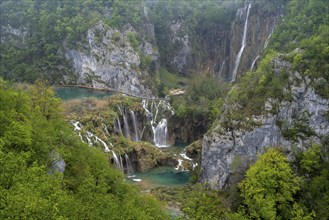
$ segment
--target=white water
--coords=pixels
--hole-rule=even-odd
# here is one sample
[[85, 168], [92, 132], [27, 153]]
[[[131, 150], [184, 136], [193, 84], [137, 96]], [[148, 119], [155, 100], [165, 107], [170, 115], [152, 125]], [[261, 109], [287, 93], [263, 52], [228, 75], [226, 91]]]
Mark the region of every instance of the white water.
[[119, 170], [122, 170], [121, 165], [119, 159], [115, 153], [116, 152], [112, 151], [114, 162], [116, 166]]
[[265, 41], [263, 50], [265, 50], [269, 43], [271, 37], [274, 31], [275, 25], [273, 25], [273, 27], [270, 32], [266, 40]]
[[232, 74], [232, 80], [230, 81], [234, 82], [236, 79], [237, 71], [240, 63], [241, 57], [246, 45], [246, 40], [248, 25], [249, 12], [250, 10], [251, 4], [250, 2], [247, 9], [247, 13], [245, 22], [244, 27], [242, 40], [241, 45], [241, 47], [237, 55], [234, 68]]
[[157, 125], [158, 126], [152, 126], [153, 131], [154, 135], [153, 141], [157, 147], [168, 147], [167, 142], [167, 132], [168, 134], [167, 127], [167, 121], [164, 117]]
[[253, 71], [254, 66], [259, 57], [259, 54], [254, 60], [252, 63], [251, 68], [250, 66], [250, 71]]
[[131, 162], [128, 155], [126, 154], [125, 153], [126, 168], [126, 173], [128, 178], [130, 178], [135, 177], [133, 168], [131, 164]]
[[153, 141], [156, 147], [167, 147], [169, 146], [167, 142], [168, 137], [167, 120], [166, 118], [162, 118], [158, 120], [157, 119], [159, 114], [159, 110], [166, 111], [170, 111], [171, 115], [175, 114], [169, 103], [165, 101], [161, 100], [157, 103], [153, 100], [152, 99], [152, 103], [149, 103], [148, 100], [142, 100], [142, 105], [147, 115], [147, 116], [150, 121], [153, 134]]
[[117, 117], [117, 127], [119, 131], [119, 132], [122, 136], [123, 134], [120, 121]]
[[219, 76], [221, 76], [225, 63], [225, 59], [222, 63], [219, 73]]
[[192, 161], [192, 159], [187, 156], [185, 152], [181, 153], [180, 152], [180, 156], [187, 160]]
[[120, 112], [123, 118], [124, 125], [125, 137], [129, 139], [130, 137], [130, 131], [128, 123], [126, 116], [125, 111], [121, 111], [123, 110], [119, 107], [121, 106], [118, 106]]
[[179, 159], [178, 160], [178, 164], [176, 168], [175, 169], [175, 170], [179, 170], [182, 166], [182, 169], [184, 169], [182, 165], [183, 160]]
[[136, 118], [134, 111], [130, 110], [130, 114], [132, 119], [134, 130], [134, 140], [137, 141], [139, 140], [138, 133]]

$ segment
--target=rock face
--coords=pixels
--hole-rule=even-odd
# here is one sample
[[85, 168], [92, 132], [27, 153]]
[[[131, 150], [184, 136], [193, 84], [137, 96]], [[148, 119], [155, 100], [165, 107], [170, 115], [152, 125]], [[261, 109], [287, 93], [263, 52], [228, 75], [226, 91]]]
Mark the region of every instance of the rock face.
[[[197, 72], [197, 73], [204, 72], [212, 73], [220, 79], [231, 82], [237, 56], [241, 48], [242, 40], [246, 21], [247, 19], [245, 47], [241, 56], [240, 63], [237, 68], [237, 75], [241, 75], [255, 65], [260, 54], [266, 47], [277, 23], [279, 22], [283, 12], [283, 6], [275, 2], [265, 2], [246, 0], [239, 8], [229, 2], [224, 2], [222, 6], [234, 16], [226, 16], [224, 20], [220, 20], [216, 23], [212, 24], [204, 24], [196, 27], [187, 19], [182, 19], [172, 20], [166, 31], [164, 31], [155, 24], [156, 38], [162, 41], [157, 43], [160, 53], [162, 63], [172, 72], [188, 75]], [[249, 4], [250, 8], [248, 19], [247, 14]]]
[[[99, 23], [89, 30], [87, 34], [88, 43], [85, 49], [73, 50], [71, 49], [67, 51], [65, 55], [67, 59], [72, 60], [73, 65], [76, 73], [74, 78], [66, 78], [66, 82], [76, 84], [91, 86], [95, 88], [105, 88], [137, 96], [150, 97], [152, 93], [144, 84], [143, 80], [149, 76], [148, 72], [144, 72], [140, 69], [141, 57], [138, 52], [137, 43], [132, 41], [137, 37], [137, 33], [131, 26], [126, 26], [122, 32], [113, 28], [109, 27], [100, 21]], [[151, 56], [153, 53], [152, 44], [144, 40], [141, 46], [141, 54]], [[155, 54], [151, 59], [158, 59]]]
[[[275, 104], [279, 107], [276, 115], [269, 114], [266, 116], [255, 117], [254, 120], [260, 123], [260, 126], [250, 131], [239, 130], [235, 130], [227, 132], [216, 132], [216, 130], [222, 130], [218, 127], [214, 129], [203, 137], [202, 160], [200, 181], [208, 183], [212, 188], [221, 189], [228, 187], [234, 173], [238, 167], [246, 168], [248, 164], [256, 159], [258, 153], [263, 153], [266, 147], [281, 147], [290, 154], [292, 144], [303, 150], [313, 143], [319, 143], [321, 136], [329, 135], [329, 124], [327, 116], [329, 109], [329, 100], [324, 99], [317, 95], [311, 87], [311, 81], [307, 78], [302, 78], [297, 71], [290, 76], [289, 81], [291, 86], [285, 90], [292, 95], [292, 102], [284, 101], [279, 103], [275, 100], [270, 99], [265, 104], [265, 109], [271, 110]], [[273, 61], [277, 66], [275, 72], [289, 68], [288, 62], [282, 62], [277, 59]], [[293, 137], [286, 132], [290, 129], [298, 130], [298, 134]], [[304, 133], [297, 129], [299, 126], [303, 127]]]

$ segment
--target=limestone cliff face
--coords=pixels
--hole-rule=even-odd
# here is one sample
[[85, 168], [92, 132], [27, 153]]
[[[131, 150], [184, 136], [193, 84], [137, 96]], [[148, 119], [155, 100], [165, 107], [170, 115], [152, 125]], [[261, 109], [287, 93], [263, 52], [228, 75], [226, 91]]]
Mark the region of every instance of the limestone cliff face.
[[[329, 109], [329, 100], [322, 98], [314, 92], [311, 86], [311, 81], [307, 78], [302, 78], [298, 72], [292, 72], [289, 81], [290, 87], [285, 90], [287, 93], [291, 93], [292, 97], [292, 102], [285, 101], [281, 102], [270, 99], [265, 103], [265, 107], [269, 112], [275, 105], [279, 106], [277, 114], [273, 114], [269, 113], [265, 116], [260, 116], [253, 118], [261, 125], [254, 128], [250, 131], [242, 130], [235, 130], [227, 132], [223, 131], [219, 125], [203, 137], [202, 160], [200, 181], [209, 183], [213, 188], [222, 189], [228, 187], [234, 173], [238, 166], [243, 169], [247, 167], [250, 162], [255, 161], [258, 153], [263, 153], [266, 147], [282, 147], [287, 153], [291, 152], [292, 144], [303, 150], [313, 143], [319, 143], [321, 137], [329, 134], [329, 122], [327, 116]], [[301, 125], [307, 132], [307, 134], [299, 132], [294, 140], [288, 140], [289, 136], [285, 135], [288, 130], [296, 128]], [[283, 69], [290, 71], [290, 64], [275, 58], [274, 63], [276, 67], [275, 73]]]
[[[68, 49], [65, 55], [67, 59], [72, 60], [76, 75], [74, 79], [66, 78], [66, 82], [91, 86], [95, 88], [106, 88], [125, 93], [140, 96], [152, 96], [151, 92], [143, 83], [143, 79], [147, 78], [148, 74], [140, 69], [141, 58], [137, 48], [133, 46], [129, 39], [129, 36], [136, 36], [137, 34], [135, 30], [130, 26], [125, 27], [122, 32], [113, 28], [106, 26], [104, 23], [100, 22], [90, 29], [87, 34], [88, 43], [84, 49], [78, 49], [76, 50]], [[153, 52], [152, 47], [149, 42], [144, 42], [141, 46], [142, 52], [148, 55], [152, 55]]]
[[[256, 62], [258, 57], [267, 45], [275, 27], [282, 15], [283, 11], [283, 6], [278, 3], [271, 3], [271, 6], [257, 1], [247, 0], [241, 5], [229, 5], [229, 2], [224, 4], [225, 10], [232, 11], [233, 16], [229, 17], [229, 13], [223, 20], [218, 19], [217, 23], [206, 24], [201, 22], [195, 26], [189, 19], [182, 19], [172, 20], [166, 31], [160, 30], [155, 23], [156, 33], [156, 38], [162, 40], [158, 43], [162, 64], [172, 72], [188, 75], [193, 73], [208, 72], [213, 74], [219, 78], [226, 81], [231, 81], [233, 72], [238, 54], [242, 46], [243, 35], [246, 21], [247, 21], [245, 47], [241, 55], [240, 63], [237, 69], [237, 75], [241, 75], [251, 68]], [[250, 4], [249, 16], [247, 20], [248, 8]]]

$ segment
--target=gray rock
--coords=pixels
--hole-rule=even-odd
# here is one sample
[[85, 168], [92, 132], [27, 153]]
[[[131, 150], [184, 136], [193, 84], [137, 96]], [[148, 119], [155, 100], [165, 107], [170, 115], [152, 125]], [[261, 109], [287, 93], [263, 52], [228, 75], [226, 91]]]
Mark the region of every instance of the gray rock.
[[[289, 154], [291, 150], [292, 143], [300, 149], [304, 150], [312, 144], [320, 142], [320, 136], [329, 134], [329, 123], [325, 115], [329, 110], [329, 100], [323, 98], [316, 94], [314, 90], [309, 84], [311, 82], [308, 78], [304, 79], [296, 72], [290, 76], [290, 88], [285, 89], [286, 92], [290, 92], [293, 98], [292, 102], [283, 101], [279, 103], [279, 108], [277, 114], [273, 115], [269, 113], [265, 116], [254, 117], [254, 121], [260, 122], [260, 126], [254, 128], [250, 131], [240, 130], [236, 131], [224, 132], [219, 125], [206, 135], [203, 139], [202, 157], [200, 181], [208, 183], [212, 188], [219, 189], [227, 188], [235, 171], [235, 161], [239, 158], [241, 165], [246, 168], [248, 164], [256, 160], [259, 153], [263, 153], [266, 147], [281, 147]], [[314, 135], [304, 138], [299, 138], [294, 142], [285, 139], [282, 133], [282, 129], [277, 125], [279, 121], [284, 121], [287, 127], [293, 126], [297, 123], [304, 121], [308, 122], [307, 126], [312, 130]], [[280, 68], [288, 68], [287, 63], [275, 61], [277, 64], [275, 71], [280, 71]], [[273, 103], [278, 102], [270, 98], [265, 104], [265, 109], [271, 110]], [[291, 158], [293, 155], [287, 155]]]
[[[96, 88], [102, 88], [109, 89], [137, 96], [149, 97], [152, 96], [151, 91], [143, 84], [141, 79], [144, 73], [139, 69], [140, 61], [140, 56], [138, 52], [134, 50], [128, 39], [128, 34], [131, 32], [137, 34], [135, 30], [131, 26], [127, 25], [122, 32], [113, 28], [107, 26], [101, 22], [99, 22], [92, 28], [87, 33], [88, 44], [85, 50], [68, 49], [65, 55], [67, 59], [72, 60], [76, 75], [76, 82], [71, 83], [86, 85]], [[148, 42], [143, 42], [143, 53], [152, 54], [152, 45]]]

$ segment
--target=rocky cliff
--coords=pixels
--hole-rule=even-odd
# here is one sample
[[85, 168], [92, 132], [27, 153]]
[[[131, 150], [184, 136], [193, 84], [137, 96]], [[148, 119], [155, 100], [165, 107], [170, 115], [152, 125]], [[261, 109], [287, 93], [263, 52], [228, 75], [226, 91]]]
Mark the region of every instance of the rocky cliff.
[[[285, 89], [285, 93], [291, 95], [291, 101], [280, 101], [269, 98], [265, 104], [264, 109], [268, 111], [267, 115], [258, 116], [254, 116], [254, 120], [259, 125], [249, 130], [240, 129], [236, 130], [223, 130], [221, 122], [204, 136], [202, 146], [202, 161], [200, 179], [201, 182], [209, 183], [212, 188], [222, 189], [228, 187], [233, 179], [233, 174], [247, 168], [250, 163], [254, 161], [259, 153], [263, 153], [267, 147], [280, 147], [289, 154], [293, 151], [293, 145], [302, 150], [315, 143], [319, 143], [324, 136], [329, 134], [329, 122], [328, 118], [329, 104], [329, 100], [323, 98], [316, 94], [312, 86], [313, 82], [307, 77], [303, 77], [297, 72], [292, 71], [291, 66], [288, 61], [283, 61], [279, 58], [275, 58], [272, 62], [275, 74], [281, 71], [287, 71], [289, 74], [289, 81], [288, 85]], [[275, 105], [277, 109], [275, 114], [271, 113]]]
[[[213, 6], [220, 8], [216, 11], [217, 17], [209, 12], [209, 17], [200, 16], [200, 18], [192, 19], [187, 16], [183, 17], [178, 13], [170, 17], [170, 10], [166, 7], [164, 18], [169, 24], [165, 25], [160, 22], [155, 21], [155, 33], [160, 53], [161, 61], [170, 71], [187, 75], [195, 73], [209, 72], [221, 79], [227, 81], [235, 81], [234, 70], [236, 68], [237, 76], [242, 74], [254, 66], [260, 54], [266, 47], [277, 23], [278, 23], [283, 14], [284, 5], [278, 1], [273, 3], [258, 1], [246, 1], [241, 5], [235, 4], [231, 2], [226, 2]], [[241, 57], [238, 64], [236, 65], [237, 58], [242, 46], [244, 36], [245, 34], [245, 44], [244, 48], [241, 52]]]
[[[139, 53], [139, 48], [137, 48], [137, 42], [131, 42], [137, 36], [137, 32], [130, 26], [126, 26], [122, 32], [106, 25], [102, 22], [100, 22], [88, 30], [87, 36], [88, 42], [85, 48], [76, 50], [68, 49], [65, 56], [72, 61], [76, 74], [74, 79], [65, 78], [68, 83], [93, 86], [95, 88], [108, 88], [112, 90], [134, 95], [147, 97], [152, 95], [150, 89], [145, 86], [145, 79], [150, 75], [146, 72], [141, 70], [140, 66], [141, 62], [141, 56], [154, 54], [153, 53], [152, 45], [148, 42], [144, 42], [140, 46], [142, 50]], [[153, 59], [157, 59], [155, 55]]]

